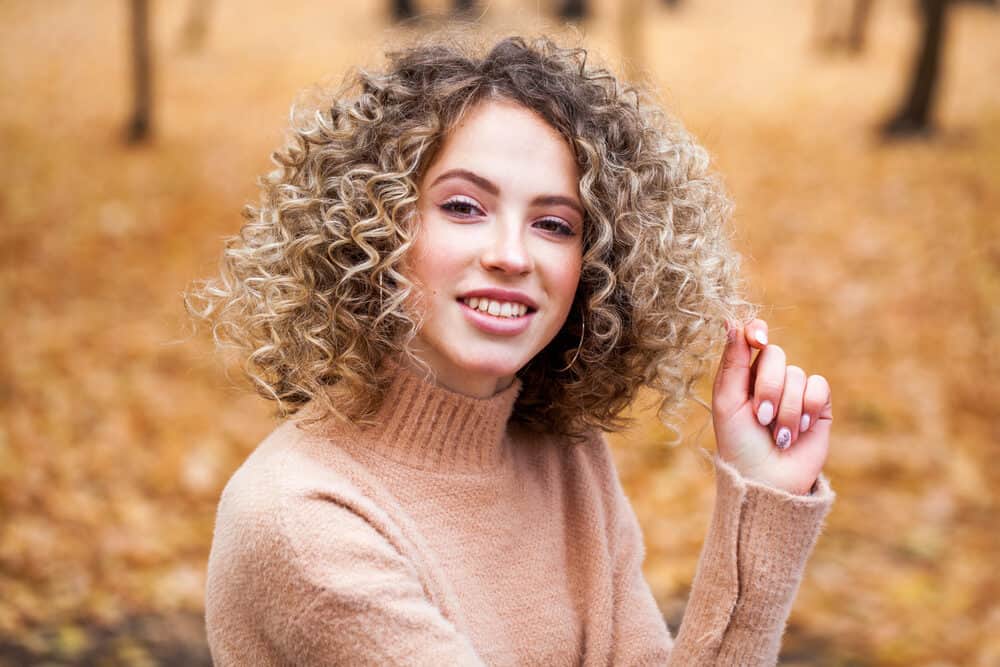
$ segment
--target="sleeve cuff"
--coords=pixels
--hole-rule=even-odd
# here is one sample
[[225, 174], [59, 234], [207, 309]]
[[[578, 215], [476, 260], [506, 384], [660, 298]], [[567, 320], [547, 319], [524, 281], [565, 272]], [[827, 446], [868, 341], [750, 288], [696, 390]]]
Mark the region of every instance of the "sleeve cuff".
[[[831, 508], [835, 495], [824, 475], [819, 476], [810, 495], [796, 494], [745, 478], [732, 466], [716, 456], [714, 460], [716, 470], [719, 511], [734, 512], [739, 516], [739, 537], [740, 551], [745, 554], [759, 553], [767, 560], [779, 553], [784, 565], [768, 571], [781, 577], [801, 570], [818, 536], [824, 519]], [[752, 565], [752, 561], [740, 565]]]
[[731, 619], [723, 652], [738, 651], [758, 643], [757, 650], [777, 656], [781, 633], [797, 592], [808, 559], [821, 531], [824, 519], [831, 508], [835, 495], [824, 475], [818, 478], [811, 495], [799, 495], [743, 478], [735, 468], [716, 457], [717, 482], [720, 500], [730, 499], [737, 502], [728, 508], [721, 507], [717, 510], [737, 512], [740, 516], [736, 539], [738, 546], [736, 557], [740, 594]]
[[780, 645], [780, 638], [810, 553], [833, 502], [834, 494], [824, 476], [819, 476], [812, 495], [798, 495], [746, 479], [732, 466], [715, 456], [716, 482], [716, 503], [685, 615], [675, 648], [686, 664], [774, 664]]
[[822, 473], [818, 476], [808, 494], [796, 494], [744, 477], [736, 468], [715, 455], [713, 461], [718, 479], [726, 478], [729, 484], [745, 488], [746, 492], [758, 495], [772, 495], [774, 502], [805, 506], [822, 505], [830, 505], [835, 497], [828, 480]]

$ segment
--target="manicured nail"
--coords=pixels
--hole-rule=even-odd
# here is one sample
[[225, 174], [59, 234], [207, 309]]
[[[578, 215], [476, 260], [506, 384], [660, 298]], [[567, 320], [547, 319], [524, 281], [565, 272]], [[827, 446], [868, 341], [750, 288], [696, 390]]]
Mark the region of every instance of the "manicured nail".
[[777, 431], [776, 440], [777, 446], [781, 451], [789, 447], [791, 439], [791, 431], [786, 427], [782, 427]]
[[762, 345], [766, 346], [768, 344], [768, 340], [766, 330], [760, 329], [756, 331], [754, 336], [757, 341]]
[[807, 414], [803, 414], [800, 421], [800, 433], [805, 432], [808, 428], [811, 422], [811, 417]]
[[759, 406], [757, 412], [757, 417], [760, 424], [766, 426], [770, 424], [774, 417], [774, 405], [768, 400], [764, 400]]

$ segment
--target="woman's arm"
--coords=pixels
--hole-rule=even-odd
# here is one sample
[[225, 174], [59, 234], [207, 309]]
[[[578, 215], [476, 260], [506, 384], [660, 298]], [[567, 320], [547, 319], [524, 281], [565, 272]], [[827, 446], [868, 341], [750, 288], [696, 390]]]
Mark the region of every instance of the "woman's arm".
[[676, 644], [672, 664], [709, 665], [775, 665], [780, 647], [780, 640], [808, 558], [833, 499], [833, 494], [824, 478], [820, 477], [815, 494], [808, 496], [796, 495], [743, 478], [733, 467], [716, 457], [717, 490], [715, 507]]
[[[715, 381], [713, 396], [713, 417], [718, 447], [716, 504], [683, 620], [672, 650], [660, 639], [622, 646], [624, 664], [717, 665], [773, 665], [777, 660], [781, 635], [809, 555], [834, 496], [821, 472], [828, 451], [832, 412], [830, 389], [824, 378], [785, 364], [784, 351], [768, 343], [766, 322], [756, 320], [746, 327], [731, 327]], [[639, 526], [622, 492], [616, 513], [621, 523], [616, 558], [621, 558], [616, 584], [621, 602], [615, 623], [623, 635], [636, 634], [635, 627], [652, 639], [647, 612], [652, 596], [641, 577], [642, 539]], [[762, 349], [751, 364], [752, 348]]]
[[720, 665], [775, 665], [780, 647], [780, 639], [808, 557], [834, 497], [825, 479], [820, 477], [814, 494], [802, 497], [743, 478], [733, 467], [716, 458], [716, 503], [685, 612], [676, 640], [672, 642], [642, 572], [644, 552], [641, 530], [630, 504], [618, 485], [615, 590], [615, 665], [715, 666]]

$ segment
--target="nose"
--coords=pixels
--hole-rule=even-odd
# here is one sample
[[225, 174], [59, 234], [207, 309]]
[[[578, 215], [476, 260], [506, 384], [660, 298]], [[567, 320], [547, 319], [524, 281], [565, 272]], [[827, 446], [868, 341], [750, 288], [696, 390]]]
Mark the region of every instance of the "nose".
[[490, 271], [499, 271], [515, 275], [521, 275], [529, 273], [533, 268], [533, 262], [528, 249], [521, 224], [513, 221], [497, 221], [487, 245], [481, 255], [481, 263], [484, 268]]

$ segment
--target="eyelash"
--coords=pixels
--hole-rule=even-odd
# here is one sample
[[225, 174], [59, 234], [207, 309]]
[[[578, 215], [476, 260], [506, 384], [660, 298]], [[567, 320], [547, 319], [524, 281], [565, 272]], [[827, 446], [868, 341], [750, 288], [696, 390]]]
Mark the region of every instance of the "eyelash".
[[456, 215], [460, 217], [470, 217], [474, 214], [466, 213], [461, 213], [454, 208], [457, 206], [461, 206], [473, 208], [482, 213], [482, 212], [478, 205], [472, 200], [465, 197], [454, 197], [441, 204], [441, 208], [445, 211]]
[[[476, 210], [482, 213], [481, 209], [473, 200], [463, 197], [453, 197], [440, 205], [440, 208], [446, 212], [461, 218], [475, 217], [473, 213], [459, 212], [456, 207], [468, 207]], [[555, 218], [544, 218], [535, 222], [534, 224], [545, 223], [554, 223], [558, 229], [545, 229], [545, 231], [559, 235], [570, 237], [575, 235], [572, 226], [562, 220]]]

